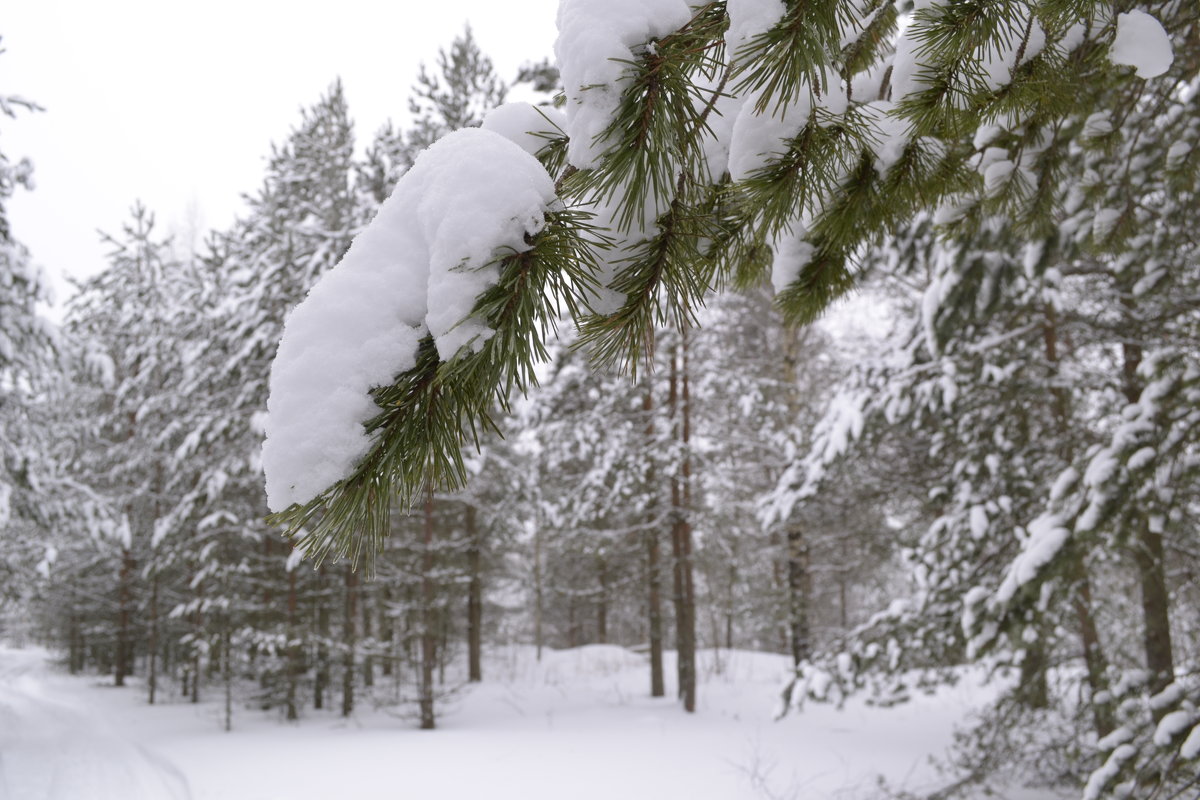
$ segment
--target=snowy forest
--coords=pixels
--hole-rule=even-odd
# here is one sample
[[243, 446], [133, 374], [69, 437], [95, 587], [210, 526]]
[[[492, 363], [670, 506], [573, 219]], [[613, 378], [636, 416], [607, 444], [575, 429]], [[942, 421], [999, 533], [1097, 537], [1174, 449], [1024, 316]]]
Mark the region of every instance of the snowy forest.
[[[439, 797], [667, 797], [946, 800], [953, 798], [1195, 800], [1200, 794], [1200, 12], [1197, 0], [561, 0], [554, 57], [534, 52], [517, 75], [501, 75], [467, 27], [415, 76], [399, 121], [362, 133], [336, 77], [274, 142], [234, 224], [187, 244], [167, 234], [142, 202], [104, 239], [107, 268], [75, 283], [60, 323], [49, 321], [44, 270], [3, 207], [33, 184], [33, 165], [16, 153], [0, 153], [0, 798], [395, 796], [409, 786]], [[54, 690], [113, 726], [104, 750], [85, 754], [78, 723], [40, 706]], [[34, 97], [0, 95], [0, 132], [42, 111]], [[318, 769], [357, 749], [359, 757], [327, 783]], [[300, 775], [247, 778], [260, 762]]]

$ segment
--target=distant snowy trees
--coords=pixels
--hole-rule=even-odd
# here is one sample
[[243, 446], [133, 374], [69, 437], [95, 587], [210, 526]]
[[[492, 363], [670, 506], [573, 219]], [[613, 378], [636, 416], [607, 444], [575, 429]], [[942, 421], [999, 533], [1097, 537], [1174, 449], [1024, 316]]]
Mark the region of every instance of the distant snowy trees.
[[[0, 529], [6, 529], [11, 544], [0, 553], [0, 604], [24, 594], [31, 565], [41, 561], [47, 549], [40, 547], [33, 527], [39, 519], [40, 490], [47, 472], [48, 439], [44, 436], [45, 415], [59, 370], [56, 330], [41, 316], [38, 304], [48, 301], [48, 281], [12, 230], [6, 211], [7, 201], [18, 188], [32, 187], [32, 164], [24, 159], [15, 162], [0, 151]], [[39, 111], [37, 104], [18, 96], [0, 95], [0, 123], [17, 117], [18, 111]]]
[[[1196, 686], [1189, 663], [1195, 600], [1187, 578], [1196, 568], [1190, 512], [1196, 446], [1191, 375], [1199, 368], [1192, 286], [1197, 274], [1196, 242], [1176, 215], [1196, 213], [1196, 52], [1175, 38], [1175, 70], [1158, 83], [1130, 78], [1094, 88], [1100, 110], [1060, 123], [980, 126], [971, 165], [983, 182], [873, 253], [874, 269], [894, 280], [919, 279], [924, 288], [897, 341], [843, 384], [810, 450], [782, 480], [773, 504], [788, 509], [818, 501], [837, 477], [829, 468], [850, 463], [868, 469], [877, 462], [879, 442], [917, 435], [930, 476], [922, 511], [928, 525], [905, 542], [918, 580], [911, 595], [847, 641], [863, 675], [966, 658], [984, 658], [1019, 668], [1021, 684], [977, 733], [982, 741], [1002, 727], [1043, 724], [1053, 714], [1077, 714], [1078, 726], [1061, 731], [1053, 746], [1074, 756], [1048, 765], [1041, 751], [1010, 754], [1043, 780], [1067, 780], [1053, 769], [1083, 775], [1085, 797], [1134, 796], [1152, 784], [1165, 793], [1185, 790], [1188, 772], [1176, 767], [1200, 755]], [[1170, 46], [1157, 22], [1138, 11], [1117, 16], [1118, 37], [1146, 36], [1161, 53]], [[1197, 15], [1168, 4], [1158, 10], [1170, 30], [1197, 30]], [[1135, 67], [1161, 74], [1170, 66], [1142, 49]], [[977, 767], [998, 756], [979, 745]]]

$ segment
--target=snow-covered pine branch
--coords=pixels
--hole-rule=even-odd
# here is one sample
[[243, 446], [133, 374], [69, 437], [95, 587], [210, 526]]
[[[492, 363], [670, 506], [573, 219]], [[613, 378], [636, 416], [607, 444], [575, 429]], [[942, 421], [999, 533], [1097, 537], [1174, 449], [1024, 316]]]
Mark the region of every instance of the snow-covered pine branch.
[[[657, 326], [690, 324], [706, 293], [731, 283], [754, 285], [774, 275], [780, 308], [791, 322], [808, 322], [856, 285], [856, 263], [864, 249], [920, 212], [952, 200], [945, 221], [969, 218], [970, 207], [1000, 210], [1031, 226], [1054, 210], [1054, 199], [1020, 181], [1022, 162], [977, 172], [980, 129], [1034, 138], [1053, 128], [1061, 135], [1018, 148], [1051, 166], [1080, 129], [1066, 124], [1113, 102], [1110, 87], [1138, 81], [1121, 63], [1148, 74], [1163, 67], [1161, 26], [1151, 17], [1109, 17], [1106, 3], [1013, 0], [902, 4], [877, 0], [778, 3], [773, 0], [735, 0], [690, 6], [681, 1], [564, 0], [560, 8], [558, 57], [566, 92], [565, 141], [547, 128], [546, 163], [557, 145], [565, 145], [567, 168], [533, 175], [534, 162], [524, 151], [476, 136], [433, 150], [365, 233], [374, 261], [394, 271], [384, 297], [360, 278], [366, 245], [357, 245], [329, 279], [337, 289], [317, 288], [294, 322], [304, 333], [287, 332], [276, 374], [267, 465], [272, 505], [292, 533], [310, 524], [304, 543], [315, 554], [364, 555], [378, 547], [386, 530], [386, 507], [393, 492], [410, 502], [427, 484], [456, 484], [463, 478], [459, 448], [486, 419], [489, 404], [528, 384], [555, 301], [564, 298], [597, 360], [632, 367], [644, 356]], [[473, 243], [466, 273], [437, 246], [461, 232], [454, 224], [496, 233]], [[496, 180], [538, 184], [538, 209], [498, 201]], [[315, 379], [302, 360], [306, 348], [320, 365], [339, 365], [327, 378]], [[440, 228], [424, 208], [457, 212]], [[327, 309], [346, 303], [332, 330]], [[417, 228], [415, 250], [396, 251]]]

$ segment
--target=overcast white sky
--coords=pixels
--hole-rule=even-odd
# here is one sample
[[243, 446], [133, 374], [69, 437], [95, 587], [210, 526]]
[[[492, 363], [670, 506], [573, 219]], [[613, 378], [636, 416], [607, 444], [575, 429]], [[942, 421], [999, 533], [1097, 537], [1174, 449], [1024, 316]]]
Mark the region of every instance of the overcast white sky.
[[299, 108], [314, 102], [335, 77], [341, 76], [361, 146], [387, 117], [404, 120], [408, 94], [420, 61], [431, 63], [468, 21], [503, 78], [510, 81], [521, 63], [551, 55], [557, 0], [423, 0], [310, 2], [306, 0], [207, 0], [201, 3], [153, 0], [9, 0], [0, 23], [0, 92], [33, 99], [47, 111], [0, 119], [0, 147], [13, 161], [25, 156], [35, 161], [35, 191], [19, 191], [9, 207], [14, 234], [57, 281], [60, 303], [68, 292], [61, 274], [88, 275], [105, 264], [96, 229], [118, 232], [134, 200], [140, 198], [157, 214], [160, 230], [185, 233], [195, 219], [203, 229], [226, 227], [241, 207], [240, 194], [257, 189], [271, 141], [281, 141], [299, 118]]

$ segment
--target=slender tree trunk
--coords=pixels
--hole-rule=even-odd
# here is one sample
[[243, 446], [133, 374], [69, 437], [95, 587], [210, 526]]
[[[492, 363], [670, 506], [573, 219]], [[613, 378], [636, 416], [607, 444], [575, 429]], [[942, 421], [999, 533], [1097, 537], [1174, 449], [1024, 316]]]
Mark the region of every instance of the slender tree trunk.
[[849, 630], [847, 598], [847, 585], [849, 557], [846, 541], [842, 540], [840, 548], [841, 565], [839, 564], [837, 572], [839, 612], [839, 620], [840, 628], [844, 632]]
[[392, 676], [396, 657], [396, 653], [394, 645], [395, 637], [395, 619], [391, 616], [390, 607], [392, 600], [392, 592], [390, 586], [384, 585], [382, 592], [382, 599], [379, 624], [381, 631], [381, 639], [384, 650], [387, 654], [382, 663], [382, 674], [386, 677]]
[[223, 624], [224, 630], [222, 640], [224, 699], [224, 729], [227, 733], [232, 730], [233, 692], [233, 672], [232, 665], [233, 657], [231, 645], [231, 627], [230, 620], [225, 619]]
[[344, 573], [344, 607], [343, 640], [344, 650], [342, 670], [342, 696], [341, 713], [343, 717], [349, 717], [353, 711], [354, 701], [354, 679], [355, 667], [357, 600], [357, 577], [351, 565], [347, 562]]
[[[191, 679], [189, 688], [185, 677], [184, 692], [186, 696], [190, 687], [190, 702], [197, 705], [200, 699], [199, 688], [201, 673], [201, 660], [202, 656], [200, 643], [205, 639], [205, 622], [202, 610], [205, 584], [201, 577], [203, 568], [198, 564], [194, 564], [195, 571], [189, 584], [192, 592], [192, 601], [196, 606], [191, 618], [193, 640], [190, 646], [190, 656], [186, 670]], [[199, 552], [204, 546], [198, 530], [194, 535], [194, 552]]]
[[1024, 706], [1033, 709], [1043, 709], [1049, 707], [1049, 693], [1046, 674], [1048, 665], [1044, 641], [1040, 635], [1035, 641], [1026, 644], [1024, 657], [1020, 665], [1020, 672], [1016, 695]]
[[663, 664], [663, 624], [661, 591], [661, 547], [660, 536], [653, 519], [658, 503], [653, 447], [655, 435], [653, 408], [652, 384], [647, 380], [642, 406], [645, 419], [645, 441], [647, 461], [646, 483], [651, 499], [648, 510], [647, 527], [644, 534], [647, 560], [647, 604], [650, 657], [651, 697], [661, 697], [665, 695]]
[[222, 665], [221, 657], [224, 644], [222, 621], [221, 617], [217, 615], [217, 634], [212, 646], [212, 651], [207, 666], [208, 679], [215, 680], [221, 675]]
[[151, 706], [156, 702], [158, 667], [157, 661], [159, 644], [158, 617], [158, 605], [159, 579], [157, 569], [152, 577], [151, 586], [148, 650], [147, 684], [148, 688], [148, 702]]
[[424, 511], [422, 564], [421, 569], [422, 621], [421, 640], [421, 658], [419, 699], [420, 729], [431, 729], [435, 728], [434, 699], [434, 673], [436, 668], [437, 618], [434, 606], [433, 559], [434, 526], [433, 505], [433, 490], [431, 485], [426, 491]]
[[[151, 537], [150, 565], [152, 574], [151, 579], [151, 591], [149, 613], [148, 661], [147, 668], [148, 703], [152, 705], [156, 703], [159, 666], [158, 662], [159, 650], [159, 570], [157, 544], [152, 530]], [[153, 509], [154, 518], [156, 522], [161, 513], [161, 501], [164, 483], [162, 463], [158, 462], [155, 466]]]
[[[1166, 585], [1162, 534], [1151, 522], [1147, 514], [1139, 512], [1134, 545], [1134, 558], [1141, 588], [1143, 619], [1143, 645], [1147, 669], [1151, 674], [1150, 690], [1157, 693], [1174, 681], [1173, 645], [1171, 639], [1169, 616], [1169, 596]], [[1123, 390], [1128, 404], [1138, 403], [1145, 385], [1137, 373], [1143, 357], [1142, 345], [1127, 341], [1123, 346]], [[1121, 301], [1132, 316], [1134, 301], [1126, 295]]]
[[69, 672], [73, 675], [78, 674], [82, 669], [84, 654], [84, 647], [80, 630], [78, 615], [72, 612], [69, 617], [68, 639], [69, 643]]
[[294, 722], [299, 719], [297, 699], [300, 670], [300, 649], [297, 625], [297, 583], [296, 568], [292, 567], [288, 572], [287, 616], [286, 669], [286, 719]]
[[[794, 519], [784, 533], [785, 545], [784, 574], [787, 600], [787, 638], [794, 665], [798, 666], [811, 657], [811, 630], [809, 614], [811, 606], [810, 547], [803, 530]], [[788, 410], [793, 417], [799, 416], [801, 405], [799, 394], [799, 367], [803, 346], [800, 328], [786, 326], [782, 332], [783, 372]]]
[[468, 682], [480, 682], [482, 678], [482, 614], [483, 610], [482, 583], [482, 545], [478, 532], [475, 507], [467, 504], [465, 514], [465, 520], [468, 543], [467, 561], [469, 574], [467, 620], [468, 644]]
[[444, 609], [438, 608], [438, 644], [437, 648], [438, 658], [438, 685], [444, 687], [446, 682], [447, 655], [449, 651], [450, 619]]
[[787, 556], [783, 538], [776, 529], [769, 533], [768, 542], [773, 556], [771, 560], [772, 576], [772, 581], [775, 592], [774, 597], [778, 598], [783, 607], [777, 620], [772, 620], [773, 624], [777, 621], [781, 623], [776, 629], [779, 637], [776, 645], [778, 653], [787, 653], [790, 649], [790, 641], [787, 621], [789, 592], [787, 576]]
[[671, 494], [673, 518], [671, 526], [676, 617], [676, 626], [678, 693], [686, 711], [695, 711], [696, 691], [696, 650], [694, 581], [692, 557], [692, 533], [687, 511], [690, 498], [690, 456], [688, 452], [690, 436], [690, 392], [688, 376], [688, 355], [686, 331], [681, 331], [681, 345], [672, 353], [669, 400], [675, 437], [683, 452], [678, 472], [672, 479]]
[[544, 593], [542, 566], [542, 527], [540, 514], [535, 514], [534, 547], [534, 559], [533, 570], [535, 601], [534, 616], [536, 659], [540, 664], [542, 659], [543, 643]]
[[580, 642], [579, 638], [580, 634], [579, 627], [577, 620], [577, 599], [574, 594], [570, 594], [568, 601], [568, 648], [574, 648], [579, 646]]
[[[1072, 602], [1079, 629], [1091, 700], [1093, 720], [1097, 735], [1102, 738], [1110, 733], [1114, 725], [1111, 705], [1096, 700], [1107, 693], [1107, 663], [1101, 644], [1092, 609], [1092, 597], [1089, 574], [1082, 554], [1073, 552], [1069, 554], [1073, 587]], [[1067, 448], [1063, 455], [1069, 463], [1074, 457], [1071, 433], [1070, 397], [1066, 389], [1057, 385], [1052, 388], [1055, 417], [1060, 438]], [[1057, 318], [1053, 308], [1047, 305], [1043, 327], [1043, 339], [1045, 355], [1056, 377], [1059, 367]]]
[[648, 587], [648, 613], [651, 678], [651, 697], [661, 697], [665, 695], [663, 659], [663, 622], [661, 592], [660, 542], [658, 530], [651, 529], [646, 532]]
[[726, 575], [727, 583], [727, 598], [724, 620], [724, 638], [726, 650], [732, 650], [734, 646], [734, 621], [737, 604], [737, 595], [736, 590], [739, 584], [738, 557], [731, 556], [727, 565]]
[[1089, 576], [1081, 559], [1076, 558], [1074, 563], [1076, 570], [1073, 604], [1080, 629], [1082, 647], [1091, 697], [1093, 720], [1097, 735], [1102, 738], [1114, 730], [1113, 711], [1109, 703], [1100, 701], [1101, 693], [1108, 689], [1107, 674], [1107, 662], [1101, 646], [1097, 628], [1092, 612], [1092, 596]]
[[1160, 692], [1174, 681], [1173, 649], [1170, 630], [1169, 611], [1169, 596], [1166, 585], [1164, 561], [1164, 549], [1162, 533], [1155, 530], [1151, 520], [1143, 516], [1137, 527], [1138, 540], [1135, 546], [1135, 558], [1141, 590], [1142, 608], [1144, 621], [1143, 642], [1147, 667], [1151, 675], [1150, 687], [1152, 692]]
[[597, 632], [596, 641], [601, 644], [606, 644], [608, 640], [608, 582], [607, 565], [604, 558], [600, 557], [597, 562], [599, 591], [597, 607]]
[[810, 559], [809, 548], [802, 531], [798, 525], [792, 524], [786, 532], [787, 548], [787, 573], [789, 626], [789, 643], [794, 665], [798, 666], [811, 657], [811, 648], [809, 614], [810, 602]]
[[325, 704], [325, 693], [329, 683], [329, 652], [328, 643], [330, 635], [329, 602], [327, 595], [328, 582], [325, 568], [322, 564], [318, 569], [318, 589], [316, 598], [317, 646], [317, 656], [316, 673], [314, 679], [314, 709], [319, 710], [323, 709]]
[[117, 687], [124, 687], [126, 678], [132, 671], [131, 657], [132, 653], [131, 628], [132, 600], [132, 582], [135, 564], [129, 547], [122, 550], [121, 566], [119, 576], [118, 634], [114, 667], [114, 682]]
[[191, 668], [191, 685], [190, 702], [193, 704], [198, 704], [200, 700], [199, 686], [202, 669], [202, 660], [200, 648], [196, 647], [193, 653]]
[[362, 675], [364, 687], [368, 689], [374, 687], [375, 661], [372, 651], [374, 647], [373, 637], [374, 633], [373, 624], [373, 610], [374, 603], [371, 602], [372, 594], [365, 590], [365, 587], [359, 586], [360, 615], [361, 619], [363, 648], [362, 661]]

